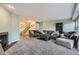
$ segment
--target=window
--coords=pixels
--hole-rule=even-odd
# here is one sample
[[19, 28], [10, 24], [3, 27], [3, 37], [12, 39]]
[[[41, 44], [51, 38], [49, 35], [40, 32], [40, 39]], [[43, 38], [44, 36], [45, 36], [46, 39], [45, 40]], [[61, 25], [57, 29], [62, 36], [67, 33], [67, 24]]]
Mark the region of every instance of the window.
[[78, 28], [79, 26], [79, 18], [78, 20]]
[[36, 23], [36, 30], [39, 30], [40, 28], [40, 23]]
[[77, 26], [78, 29], [78, 33], [79, 31], [79, 18], [78, 21], [78, 28]]
[[42, 30], [42, 22], [36, 22], [36, 30]]
[[71, 22], [67, 23], [64, 23], [63, 26], [63, 31], [67, 32], [74, 31], [75, 31], [75, 22]]
[[75, 25], [76, 32], [79, 32], [79, 17], [75, 22], [76, 26]]

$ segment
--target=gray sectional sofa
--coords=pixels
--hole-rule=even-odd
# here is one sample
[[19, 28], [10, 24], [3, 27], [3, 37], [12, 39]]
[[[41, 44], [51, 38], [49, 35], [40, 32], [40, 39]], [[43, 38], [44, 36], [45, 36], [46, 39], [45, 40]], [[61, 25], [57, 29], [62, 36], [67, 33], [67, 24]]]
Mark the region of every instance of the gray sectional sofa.
[[66, 47], [72, 49], [74, 45], [74, 41], [70, 39], [61, 38], [57, 38], [55, 42], [56, 43], [58, 44]]

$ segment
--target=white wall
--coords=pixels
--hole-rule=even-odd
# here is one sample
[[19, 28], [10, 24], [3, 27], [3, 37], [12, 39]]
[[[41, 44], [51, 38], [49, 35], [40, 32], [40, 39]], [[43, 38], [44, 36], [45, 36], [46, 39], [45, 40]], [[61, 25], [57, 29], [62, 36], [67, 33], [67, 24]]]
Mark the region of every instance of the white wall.
[[62, 20], [58, 21], [59, 20], [55, 21], [43, 21], [42, 24], [42, 29], [45, 30], [51, 30], [55, 31], [55, 24], [58, 23], [62, 22], [63, 24], [63, 31], [66, 32], [75, 31], [75, 25], [74, 21], [69, 19], [64, 19], [66, 20]]
[[16, 15], [12, 13], [7, 11], [6, 9], [1, 6], [0, 7], [0, 32], [8, 32], [9, 34], [9, 43], [16, 41], [19, 39], [19, 17]]

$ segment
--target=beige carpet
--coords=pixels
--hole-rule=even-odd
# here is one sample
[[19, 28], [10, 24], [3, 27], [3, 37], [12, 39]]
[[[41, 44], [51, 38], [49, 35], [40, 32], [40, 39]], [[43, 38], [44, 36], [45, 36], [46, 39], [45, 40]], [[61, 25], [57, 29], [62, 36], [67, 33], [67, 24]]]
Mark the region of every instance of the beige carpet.
[[17, 43], [12, 47], [5, 52], [5, 54], [10, 55], [79, 55], [79, 51], [75, 49], [69, 49], [65, 47], [55, 44], [53, 40], [48, 41], [44, 41], [33, 38], [29, 38], [28, 40], [22, 41], [21, 41]]

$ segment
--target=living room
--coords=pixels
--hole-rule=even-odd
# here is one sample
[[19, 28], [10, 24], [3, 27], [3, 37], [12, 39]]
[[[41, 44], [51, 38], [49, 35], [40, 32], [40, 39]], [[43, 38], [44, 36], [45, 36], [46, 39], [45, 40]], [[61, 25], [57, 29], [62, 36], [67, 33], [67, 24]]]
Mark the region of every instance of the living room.
[[[18, 54], [16, 55], [21, 54], [21, 55], [23, 54], [27, 55], [31, 54], [32, 55], [36, 54], [37, 56], [37, 54], [42, 55], [42, 54], [47, 55], [55, 55], [53, 54], [61, 55], [66, 54], [64, 55], [68, 54], [72, 55], [72, 54], [76, 55], [74, 54], [79, 54], [79, 47], [78, 43], [79, 37], [78, 39], [79, 35], [79, 12], [78, 14], [79, 10], [79, 4], [75, 3], [54, 3], [56, 4], [51, 3], [47, 3], [43, 4], [45, 3], [36, 4], [28, 3], [30, 4], [24, 3], [26, 4], [19, 4], [15, 3], [13, 4], [9, 3], [11, 4], [1, 4], [0, 7], [0, 21], [1, 19], [0, 23], [1, 27], [0, 25], [0, 30], [1, 34], [0, 34], [1, 36], [2, 34], [1, 39], [3, 39], [5, 35], [5, 37], [4, 41], [1, 41], [4, 48], [2, 48], [6, 51], [3, 54], [9, 55], [7, 54], [13, 54], [11, 55]], [[8, 46], [12, 44], [13, 42], [13, 45], [12, 46], [8, 48]], [[57, 51], [56, 53], [53, 51]], [[73, 38], [74, 37], [76, 38]], [[57, 50], [58, 49], [60, 50]]]

